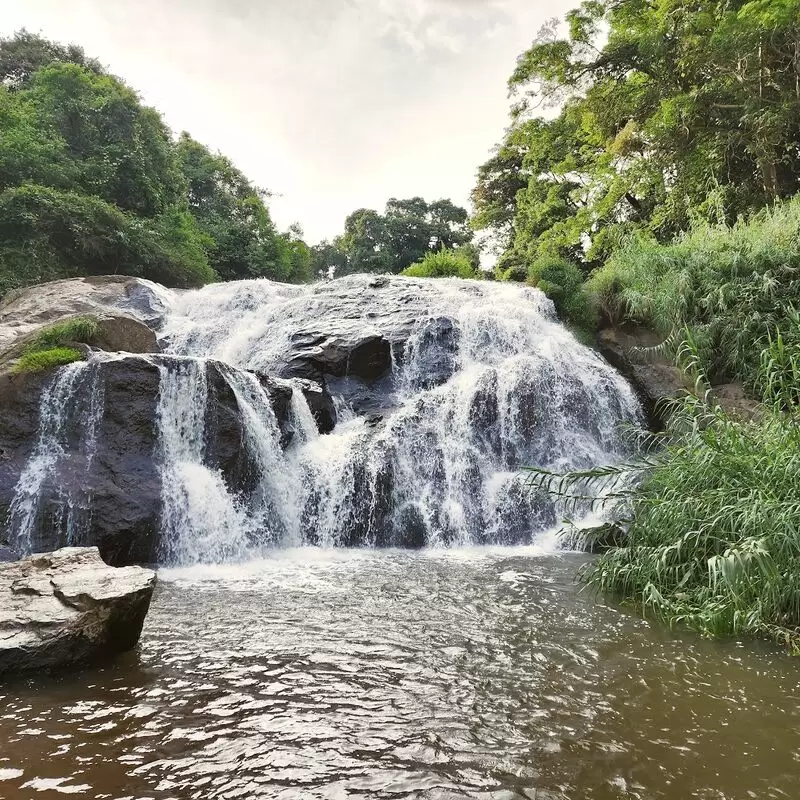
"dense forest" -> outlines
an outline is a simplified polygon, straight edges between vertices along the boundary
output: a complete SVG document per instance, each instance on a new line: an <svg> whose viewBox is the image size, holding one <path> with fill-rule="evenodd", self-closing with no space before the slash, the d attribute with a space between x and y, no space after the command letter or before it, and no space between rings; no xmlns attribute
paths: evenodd
<svg viewBox="0 0 800 800"><path fill-rule="evenodd" d="M225 156L212 152L185 133L176 139L155 110L143 105L134 91L75 46L63 47L24 31L0 43L0 295L12 288L62 277L112 273L137 275L177 287L198 286L213 280L260 277L296 282L312 279L311 255L299 229L278 232L265 205L269 194L253 185Z"/></svg>

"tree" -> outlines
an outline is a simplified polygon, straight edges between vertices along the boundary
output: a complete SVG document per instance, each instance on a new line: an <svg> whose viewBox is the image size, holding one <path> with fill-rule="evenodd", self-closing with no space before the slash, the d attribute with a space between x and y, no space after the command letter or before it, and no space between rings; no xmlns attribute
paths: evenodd
<svg viewBox="0 0 800 800"><path fill-rule="evenodd" d="M181 170L188 186L188 207L203 232L208 238L208 257L213 268L222 280L265 277L281 280L290 279L295 268L306 269L291 261L300 257L295 251L296 240L291 236L281 239L276 230L264 201L267 193L255 187L229 159L221 154L212 152L184 132L178 140L176 151Z"/></svg>
<svg viewBox="0 0 800 800"><path fill-rule="evenodd" d="M24 87L36 71L55 62L72 63L100 74L105 72L99 62L86 56L82 48L75 45L64 46L49 41L38 35L23 29L9 38L0 38L0 83L11 89Z"/></svg>
<svg viewBox="0 0 800 800"><path fill-rule="evenodd" d="M402 200L392 198L387 202L384 215L369 209L358 209L346 219L344 234L338 244L347 259L346 272L400 272L407 267L422 260L427 253L436 252L442 248L453 249L471 242L473 234L468 225L468 213L448 200L439 200L429 204L421 196Z"/></svg>
<svg viewBox="0 0 800 800"><path fill-rule="evenodd" d="M666 242L698 217L733 219L800 190L800 0L760 0L690 4L667 0L588 0L567 16L565 27L551 22L519 60L509 86L518 99L505 140L481 170L473 198L477 210L472 223L479 229L490 229L519 260L558 255L583 262L585 271L602 262L632 230L645 230ZM546 120L536 116L547 107L559 109L556 117Z"/></svg>

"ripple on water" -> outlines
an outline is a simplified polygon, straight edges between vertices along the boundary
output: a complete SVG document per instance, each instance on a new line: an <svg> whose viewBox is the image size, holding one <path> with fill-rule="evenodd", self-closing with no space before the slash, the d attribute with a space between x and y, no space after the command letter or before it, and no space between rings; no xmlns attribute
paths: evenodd
<svg viewBox="0 0 800 800"><path fill-rule="evenodd" d="M72 793L89 798L513 798L557 800L797 798L800 787L797 663L763 646L708 642L688 634L675 636L577 592L572 579L580 557L539 557L534 551L494 549L413 553L357 551L282 552L270 560L241 566L164 571L139 650L112 665L62 678L17 683L0 691L0 798L30 798Z"/></svg>

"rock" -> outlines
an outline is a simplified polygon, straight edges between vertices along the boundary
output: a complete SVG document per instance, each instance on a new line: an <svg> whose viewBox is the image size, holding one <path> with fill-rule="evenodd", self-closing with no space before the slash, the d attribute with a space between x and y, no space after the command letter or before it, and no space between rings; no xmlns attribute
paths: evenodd
<svg viewBox="0 0 800 800"><path fill-rule="evenodd" d="M673 363L653 350L663 341L654 332L638 327L602 329L597 336L598 349L608 362L626 376L636 390L654 428L662 428L668 416L669 401L684 395L692 388L684 373Z"/></svg>
<svg viewBox="0 0 800 800"><path fill-rule="evenodd" d="M376 380L391 368L391 343L378 332L359 331L350 335L325 335L300 331L292 336L292 357L276 370L283 378L304 378L320 382L326 376L342 377L353 376L368 381Z"/></svg>
<svg viewBox="0 0 800 800"><path fill-rule="evenodd" d="M156 577L153 571L137 567L113 568L103 562L96 547L88 548L67 548L0 565L0 676L37 670L66 667L104 659L133 648L139 639L155 586Z"/></svg>
<svg viewBox="0 0 800 800"><path fill-rule="evenodd" d="M126 314L118 313L101 315L97 320L98 328L96 335L87 343L91 346L109 352L125 352L137 354L156 353L162 352L157 340L155 332L140 320Z"/></svg>
<svg viewBox="0 0 800 800"><path fill-rule="evenodd" d="M141 279L123 276L94 276L82 278L60 280L9 292L0 305L0 353L10 348L22 337L35 333L38 329L69 317L80 315L121 315L128 319L134 319L155 330L159 327L166 309L160 293L167 291ZM119 349L134 352L129 345Z"/></svg>
<svg viewBox="0 0 800 800"><path fill-rule="evenodd" d="M712 388L708 396L709 402L713 405L718 405L731 416L742 421L750 421L757 420L763 412L764 408L762 404L747 394L742 384L734 382L716 386Z"/></svg>

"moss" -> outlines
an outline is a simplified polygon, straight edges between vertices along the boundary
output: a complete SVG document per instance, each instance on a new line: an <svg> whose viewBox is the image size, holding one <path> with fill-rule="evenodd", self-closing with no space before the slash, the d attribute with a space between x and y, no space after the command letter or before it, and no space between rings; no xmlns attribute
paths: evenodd
<svg viewBox="0 0 800 800"><path fill-rule="evenodd" d="M68 364L82 359L83 355L78 349L67 347L54 347L49 349L30 351L24 353L11 370L15 374L37 372Z"/></svg>

